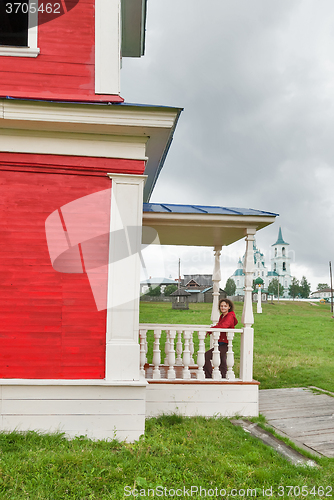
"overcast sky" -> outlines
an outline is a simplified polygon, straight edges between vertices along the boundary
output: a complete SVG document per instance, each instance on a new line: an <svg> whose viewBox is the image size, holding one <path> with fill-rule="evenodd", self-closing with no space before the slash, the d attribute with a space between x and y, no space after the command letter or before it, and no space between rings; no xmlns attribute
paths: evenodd
<svg viewBox="0 0 334 500"><path fill-rule="evenodd" d="M279 213L276 223L257 233L257 245L266 256L266 263L270 268L271 246L276 240L280 224L293 258L292 274L300 279L304 273L314 289L319 282L329 282L328 261L334 259L334 35L334 0L205 0L148 0L148 9L145 56L140 59L123 59L121 95L129 102L167 105L184 108L166 161L151 199L155 202L246 207ZM172 247L164 250L165 275L177 277L177 258L181 257L182 273L212 273L213 257L211 250ZM236 268L238 257L244 253L245 244L240 242L222 249L222 287Z"/></svg>

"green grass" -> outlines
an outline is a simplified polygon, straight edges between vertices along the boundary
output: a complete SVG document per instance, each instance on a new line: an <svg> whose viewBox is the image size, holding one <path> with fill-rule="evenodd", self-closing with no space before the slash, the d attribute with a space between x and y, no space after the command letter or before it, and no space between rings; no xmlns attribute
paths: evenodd
<svg viewBox="0 0 334 500"><path fill-rule="evenodd" d="M167 490L195 486L210 489L251 489L257 491L257 497L265 498L262 491L273 486L274 498L278 498L279 486L307 486L309 492L314 487L333 485L334 471L334 460L323 458L317 460L320 468L297 467L290 464L283 458L239 427L233 426L228 419L214 418L182 418L176 414L147 420L145 437L133 444L100 441L95 443L83 438L70 441L60 435L44 436L32 432L24 434L13 433L0 436L1 459L0 464L0 498L14 500L24 499L39 500L77 499L83 500L96 499L100 500L129 498L124 495L126 486L147 492L149 488L154 489L161 486ZM233 498L243 498L243 494L235 494ZM309 498L321 498L317 493ZM292 495L283 498L299 498Z"/></svg>
<svg viewBox="0 0 334 500"><path fill-rule="evenodd" d="M211 498L240 498L250 498L250 492L258 498L316 499L334 497L334 459L316 458L320 468L310 468L291 465L283 458L239 427L233 426L226 418L183 418L177 415L164 416L147 420L145 436L133 444L105 441L93 442L83 437L68 441L61 435L40 435L33 432L0 434L0 499L58 500L62 499L95 500L134 498L150 498L147 491L162 486L168 493L159 498L171 498L172 489L197 487L226 490L226 495L211 496ZM261 388L304 386L312 385L334 392L334 372L333 351L334 323L327 304L316 307L296 302L277 305L264 304L262 316L255 313L254 377L261 382ZM159 323L210 324L210 304L192 304L189 311L173 311L168 303L141 303L141 322ZM138 489L139 497L124 495L126 486ZM236 313L240 322L242 305L236 303ZM210 498L193 494L177 498ZM264 495L263 489L270 493L270 486L273 490L273 496ZM237 354L239 348L237 339L234 347Z"/></svg>
<svg viewBox="0 0 334 500"><path fill-rule="evenodd" d="M307 386L313 385L334 393L334 319L330 316L330 304L321 304L313 306L306 302L298 302L280 301L279 306L275 300L274 304L263 304L263 313L258 315L254 304L254 378L262 383L260 389ZM169 303L141 303L140 322L163 323L210 324L211 304L190 304L188 311L174 311ZM234 342L235 362L235 371L238 375L238 366L240 343L240 335L236 333ZM242 328L241 319L243 303L235 303L235 311L240 324L236 326Z"/></svg>

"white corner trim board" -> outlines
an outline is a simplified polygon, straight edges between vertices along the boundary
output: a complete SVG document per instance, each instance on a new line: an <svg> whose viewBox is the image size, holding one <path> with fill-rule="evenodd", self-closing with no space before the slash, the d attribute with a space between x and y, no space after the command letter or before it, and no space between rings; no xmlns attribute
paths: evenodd
<svg viewBox="0 0 334 500"><path fill-rule="evenodd" d="M140 259L142 224L143 190L146 176L136 175L108 174L111 180L111 206L109 252L108 283L108 298L106 344L106 380L139 380L139 346L138 341L139 319L139 305ZM125 241L123 250L125 258L119 258L119 241L116 236L120 231L124 231Z"/></svg>
<svg viewBox="0 0 334 500"><path fill-rule="evenodd" d="M120 62L121 58L120 49L120 36L121 32L120 21L120 0L95 0L95 94L111 94L115 95L120 93Z"/></svg>

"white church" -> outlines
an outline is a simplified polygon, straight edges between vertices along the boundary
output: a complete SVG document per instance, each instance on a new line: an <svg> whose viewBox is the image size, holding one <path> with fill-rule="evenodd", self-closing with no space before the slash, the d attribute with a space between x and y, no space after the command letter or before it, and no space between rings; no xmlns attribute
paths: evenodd
<svg viewBox="0 0 334 500"><path fill-rule="evenodd" d="M259 276L264 282L264 290L267 289L272 279L277 278L284 289L283 298L289 298L289 287L291 284L292 277L290 271L290 259L287 247L289 243L285 242L282 235L282 231L280 226L277 241L272 245L273 249L273 256L271 259L271 270L269 271L265 262L264 254L257 248L255 239L253 243L254 257L254 271L253 275L256 280ZM244 295L244 283L245 277L244 270L244 261L245 255L243 258L239 260L237 269L231 277L234 281L236 285L236 290L235 295Z"/></svg>

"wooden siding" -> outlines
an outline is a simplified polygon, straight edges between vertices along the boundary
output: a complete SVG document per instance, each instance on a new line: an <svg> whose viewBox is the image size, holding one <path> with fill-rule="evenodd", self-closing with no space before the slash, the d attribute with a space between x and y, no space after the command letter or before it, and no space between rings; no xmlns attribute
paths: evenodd
<svg viewBox="0 0 334 500"><path fill-rule="evenodd" d="M43 381L39 384L27 381L13 383L13 381L1 381L0 386L0 402L1 406L0 431L24 431L33 430L45 432L63 432L69 437L85 435L92 439L116 439L131 441L138 439L145 429L145 384L101 385L91 385L91 381L79 385L67 381L61 382L56 381L51 386L50 381Z"/></svg>
<svg viewBox="0 0 334 500"><path fill-rule="evenodd" d="M61 166L61 157L52 156L46 165L47 155L31 155L31 163L29 167L28 155L17 155L2 152L0 156L0 235L1 239L0 254L0 303L1 311L0 334L0 378L50 378L69 379L105 378L105 350L106 310L97 311L90 285L86 274L66 274L56 272L51 265L45 234L45 220L53 212L62 206L76 199L111 187L111 181L106 175L113 165L118 172L123 166L126 173L131 164L125 160L84 159L65 157ZM132 171L142 171L145 163L133 161ZM52 165L57 166L53 173ZM71 161L74 167L70 171Z"/></svg>
<svg viewBox="0 0 334 500"><path fill-rule="evenodd" d="M252 383L232 382L222 382L218 383L203 381L193 381L167 384L165 380L158 383L154 383L150 380L147 388L146 399L146 417L158 416L163 413L172 413L176 412L186 416L194 416L199 415L208 417L217 415L230 417L235 415L248 416L258 416L258 382L254 381Z"/></svg>
<svg viewBox="0 0 334 500"><path fill-rule="evenodd" d="M124 100L117 95L95 95L95 41L94 0L80 0L76 6L64 15L38 26L38 45L41 53L35 58L0 56L0 96L6 96L23 98L78 101L119 102Z"/></svg>

